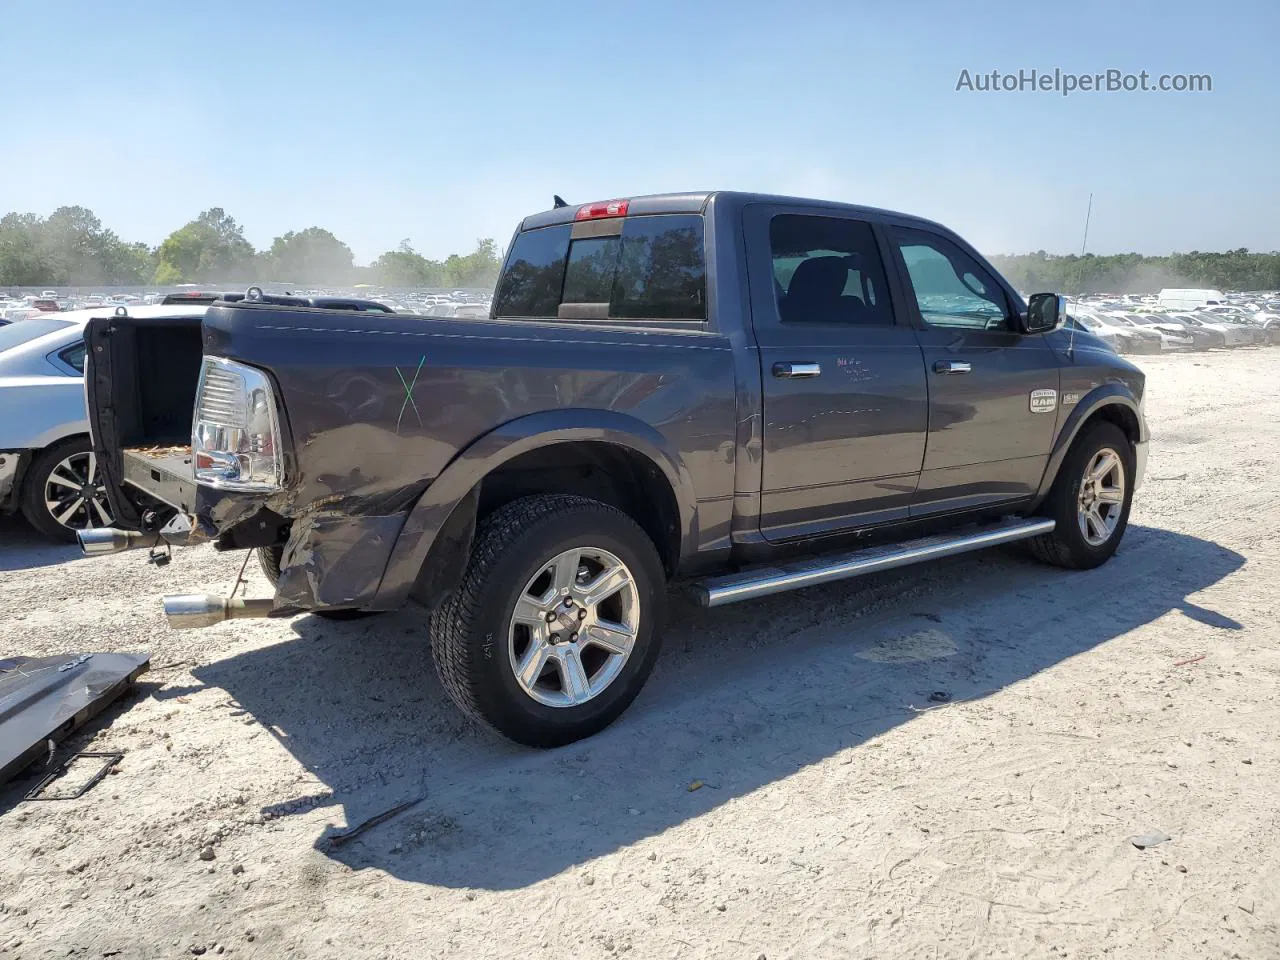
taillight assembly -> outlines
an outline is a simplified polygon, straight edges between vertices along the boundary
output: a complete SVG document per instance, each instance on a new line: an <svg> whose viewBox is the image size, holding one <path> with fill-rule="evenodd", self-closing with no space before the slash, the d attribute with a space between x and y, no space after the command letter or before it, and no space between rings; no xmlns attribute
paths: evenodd
<svg viewBox="0 0 1280 960"><path fill-rule="evenodd" d="M269 378L256 368L218 357L206 356L202 364L192 428L192 449L196 482L207 486L242 492L272 492L280 489L282 478L279 423L274 395Z"/></svg>
<svg viewBox="0 0 1280 960"><path fill-rule="evenodd" d="M577 221L614 217L623 217L627 215L630 200L621 199L583 205L574 214Z"/></svg>

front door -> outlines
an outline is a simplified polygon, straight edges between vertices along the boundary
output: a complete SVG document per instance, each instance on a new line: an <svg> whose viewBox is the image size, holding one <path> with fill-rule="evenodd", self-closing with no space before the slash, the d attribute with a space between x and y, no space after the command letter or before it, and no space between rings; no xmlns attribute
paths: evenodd
<svg viewBox="0 0 1280 960"><path fill-rule="evenodd" d="M916 300L918 331L929 388L928 438L921 477L911 516L971 508L1033 496L1040 485L1055 434L1059 396L1059 361L1044 335L1021 335L1009 294L987 268L951 239L924 229L891 227L889 232L899 265Z"/></svg>
<svg viewBox="0 0 1280 960"><path fill-rule="evenodd" d="M923 460L927 421L927 390L920 347L907 320L899 321L890 298L882 256L869 223L833 215L818 216L799 208L759 204L747 207L746 227L753 324L760 357L764 415L761 508L761 533L772 542L907 518Z"/></svg>

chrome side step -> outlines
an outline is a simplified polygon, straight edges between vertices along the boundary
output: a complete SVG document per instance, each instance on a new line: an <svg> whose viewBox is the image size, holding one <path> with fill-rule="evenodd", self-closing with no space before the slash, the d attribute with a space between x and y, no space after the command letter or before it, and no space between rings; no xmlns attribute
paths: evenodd
<svg viewBox="0 0 1280 960"><path fill-rule="evenodd" d="M695 594L703 607L715 607L801 588L818 585L1025 539L1051 532L1055 526L1054 520L1038 518L1002 521L968 533L933 536L895 544L805 560L706 579L694 585Z"/></svg>

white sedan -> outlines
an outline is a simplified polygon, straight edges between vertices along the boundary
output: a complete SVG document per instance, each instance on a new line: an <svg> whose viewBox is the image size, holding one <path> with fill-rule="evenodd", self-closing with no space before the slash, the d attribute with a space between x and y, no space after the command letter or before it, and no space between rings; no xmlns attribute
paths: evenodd
<svg viewBox="0 0 1280 960"><path fill-rule="evenodd" d="M91 318L107 315L112 308L43 314L0 327L0 513L21 511L37 530L52 538L73 543L78 530L111 525L113 517L96 461L90 447L83 376L85 357L84 327ZM208 306L130 306L129 315L141 317L202 316Z"/></svg>
<svg viewBox="0 0 1280 960"><path fill-rule="evenodd" d="M1256 338L1253 333L1248 327L1213 314L1202 313L1200 314L1172 314L1174 318L1186 324L1211 330L1221 334L1224 338L1226 347L1246 346L1254 343Z"/></svg>

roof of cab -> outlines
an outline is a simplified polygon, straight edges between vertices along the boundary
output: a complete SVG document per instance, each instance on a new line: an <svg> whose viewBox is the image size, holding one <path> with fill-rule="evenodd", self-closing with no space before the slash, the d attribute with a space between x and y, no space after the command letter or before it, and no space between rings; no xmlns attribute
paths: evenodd
<svg viewBox="0 0 1280 960"><path fill-rule="evenodd" d="M922 217L884 209L830 200L734 191L702 191L694 192L658 194L626 198L630 201L626 216L682 213L703 213L708 203L727 201L740 205L759 202L792 206L812 206L827 209L835 208L878 218L893 218L933 226L942 226ZM520 229L526 230L553 225L573 222L578 211L585 203L572 203L565 206L530 215L521 222Z"/></svg>

